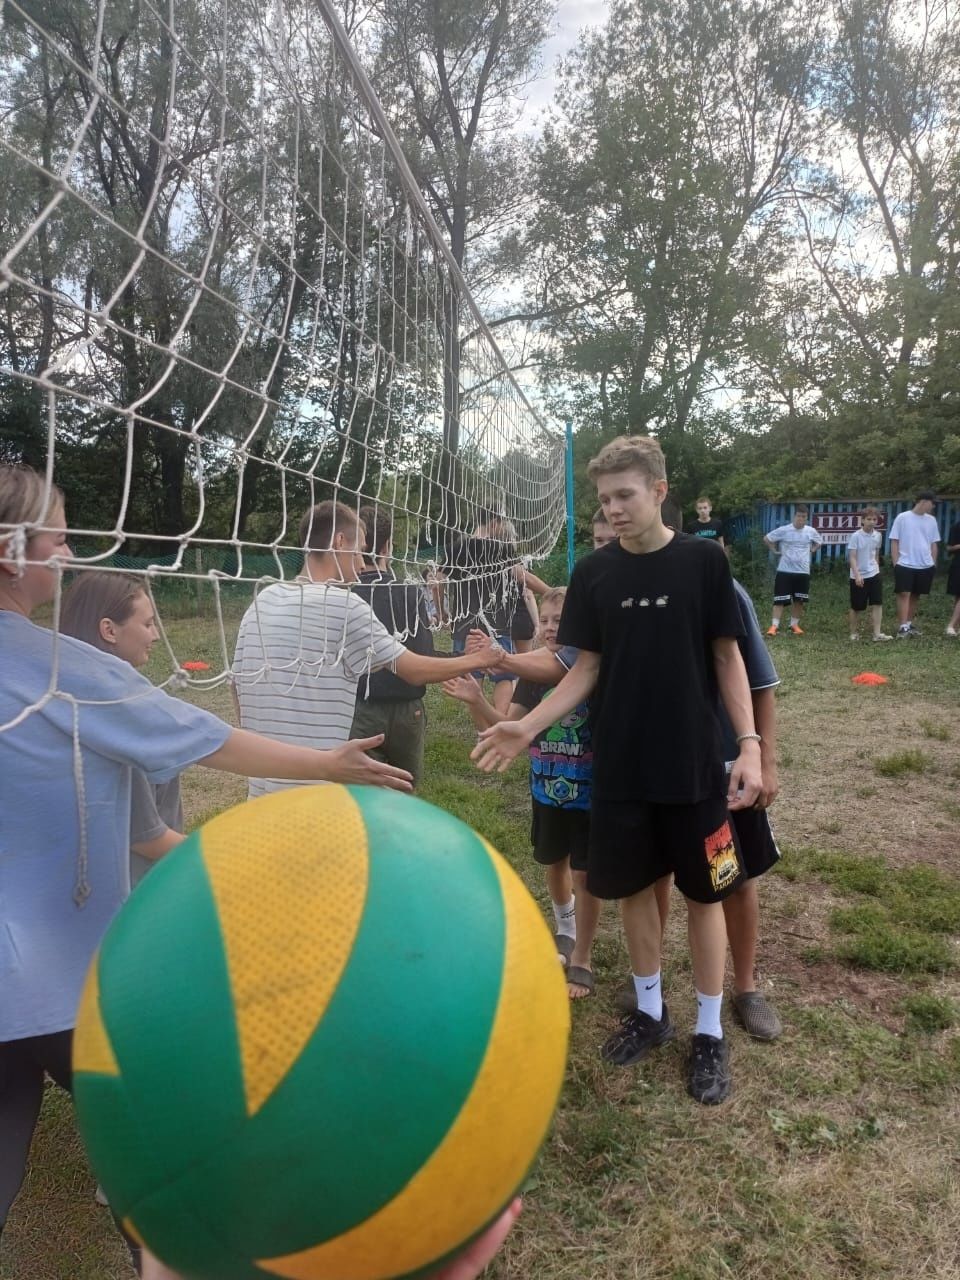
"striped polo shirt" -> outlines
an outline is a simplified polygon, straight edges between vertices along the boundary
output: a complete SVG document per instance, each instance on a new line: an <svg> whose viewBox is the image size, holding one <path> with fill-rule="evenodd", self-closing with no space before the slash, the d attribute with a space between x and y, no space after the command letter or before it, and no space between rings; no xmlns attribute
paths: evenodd
<svg viewBox="0 0 960 1280"><path fill-rule="evenodd" d="M359 679L370 671L393 665L406 649L381 623L369 604L339 582L316 583L300 578L293 582L275 583L261 591L242 617L232 670L244 728L296 746L327 749L342 745L350 736ZM269 778L250 778L250 798L304 783Z"/></svg>

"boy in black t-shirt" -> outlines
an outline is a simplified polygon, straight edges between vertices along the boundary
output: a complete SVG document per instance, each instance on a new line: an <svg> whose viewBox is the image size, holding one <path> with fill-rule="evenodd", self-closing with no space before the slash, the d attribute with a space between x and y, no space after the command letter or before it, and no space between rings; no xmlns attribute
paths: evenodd
<svg viewBox="0 0 960 1280"><path fill-rule="evenodd" d="M698 1011L687 1088L702 1103L720 1103L730 1091L728 1055L720 1020L726 941L721 900L741 883L744 873L726 809L752 807L761 787L759 737L755 732L749 687L737 643L742 627L727 560L719 546L666 529L659 511L667 490L663 453L656 441L643 437L620 437L603 448L587 470L619 541L583 558L573 570L558 639L580 650L576 663L548 701L516 723L504 722L483 732L473 756L484 770L502 769L552 720L591 696L594 763L588 889L600 898L619 898L639 1006L603 1046L603 1057L618 1065L631 1065L676 1035L660 991L661 930L654 885L672 872L687 903ZM740 748L725 788L715 704L719 692Z"/></svg>
<svg viewBox="0 0 960 1280"><path fill-rule="evenodd" d="M688 534L705 538L712 541L716 541L721 547L725 546L723 522L718 519L711 518L712 506L709 498L702 496L696 500L695 506L698 518L687 523L684 531Z"/></svg>

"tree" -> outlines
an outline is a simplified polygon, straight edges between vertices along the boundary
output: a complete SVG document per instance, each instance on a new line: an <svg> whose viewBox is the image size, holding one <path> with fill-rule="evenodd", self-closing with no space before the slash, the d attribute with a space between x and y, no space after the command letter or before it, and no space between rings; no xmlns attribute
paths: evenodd
<svg viewBox="0 0 960 1280"><path fill-rule="evenodd" d="M543 138L537 168L542 205L531 240L549 258L546 382L572 389L578 418L606 433L648 427L666 438L681 440L700 398L720 393L760 323L754 304L761 282L783 265L792 185L812 125L805 114L822 20L817 0L788 8L763 0L690 0L675 6L644 0L615 4L604 31L587 39L569 61L558 94L558 112Z"/></svg>
<svg viewBox="0 0 960 1280"><path fill-rule="evenodd" d="M454 260L479 295L501 279L501 270L529 188L524 146L515 134L516 100L535 70L551 7L550 0L379 0L375 76L379 91L389 109L414 174L444 234ZM444 360L444 446L455 456L460 445L461 299L452 291L439 316Z"/></svg>

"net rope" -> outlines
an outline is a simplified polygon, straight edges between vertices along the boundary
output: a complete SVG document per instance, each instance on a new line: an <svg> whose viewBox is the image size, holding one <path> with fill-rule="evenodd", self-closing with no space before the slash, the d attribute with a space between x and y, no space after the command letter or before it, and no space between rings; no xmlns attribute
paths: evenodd
<svg viewBox="0 0 960 1280"><path fill-rule="evenodd" d="M206 0L58 6L9 0L1 41L0 219L0 394L27 422L28 443L64 489L76 570L142 570L161 614L177 583L192 583L218 628L217 661L196 683L215 683L231 669L230 617L266 585L301 573L300 517L324 498L377 509L393 519L393 571L417 584L447 564L446 604L452 623L517 602L520 564L546 555L554 546L564 515L563 440L543 423L508 366L424 200L352 41L329 0ZM18 570L27 563L29 527L0 526ZM177 680L184 667L164 629L162 638ZM0 460L20 460L13 442Z"/></svg>

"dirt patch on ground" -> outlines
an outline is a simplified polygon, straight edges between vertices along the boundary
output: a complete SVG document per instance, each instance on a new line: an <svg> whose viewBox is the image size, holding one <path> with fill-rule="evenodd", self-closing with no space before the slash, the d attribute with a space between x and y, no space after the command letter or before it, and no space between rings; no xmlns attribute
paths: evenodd
<svg viewBox="0 0 960 1280"><path fill-rule="evenodd" d="M861 854L880 854L893 866L907 866L921 861L955 873L960 867L960 782L954 774L960 763L952 712L924 700L899 698L895 703L876 690L843 690L807 689L802 697L783 697L778 702L781 755L780 778L781 797L770 813L779 842L786 846L814 846ZM928 762L922 770L885 778L877 769L876 760L908 749L921 752ZM928 735L922 725L951 734L945 741Z"/></svg>

